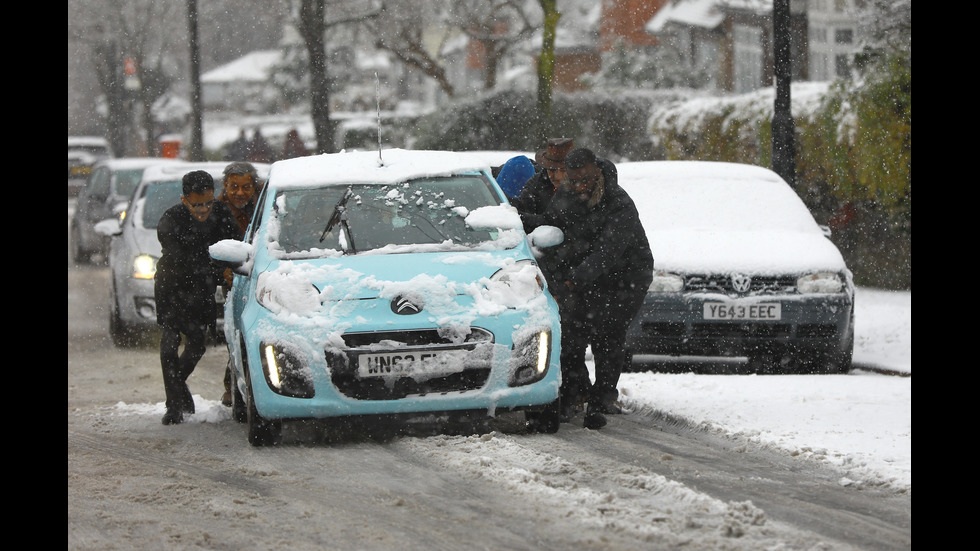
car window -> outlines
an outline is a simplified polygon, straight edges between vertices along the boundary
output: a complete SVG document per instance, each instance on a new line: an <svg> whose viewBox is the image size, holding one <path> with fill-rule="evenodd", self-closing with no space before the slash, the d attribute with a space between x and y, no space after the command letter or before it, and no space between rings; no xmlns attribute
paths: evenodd
<svg viewBox="0 0 980 551"><path fill-rule="evenodd" d="M349 187L333 186L309 189L287 189L277 194L276 205L279 232L278 243L286 253L323 249L365 251L392 245L419 245L447 243L469 245L491 240L494 236L488 231L470 229L464 222L464 215L476 208L500 204L486 178L474 175L417 179L397 185L357 184L349 186L352 193L346 204L349 234L338 224L324 236L324 231L335 209Z"/></svg>
<svg viewBox="0 0 980 551"><path fill-rule="evenodd" d="M260 226L262 222L263 214L265 210L264 205L268 195L266 192L268 188L267 186L262 186L258 197L255 202L255 209L253 215L253 219L250 224L248 229L249 233L244 240L251 243L253 237Z"/></svg>
<svg viewBox="0 0 980 551"><path fill-rule="evenodd" d="M114 173L115 187L115 194L119 196L128 197L131 195L139 183L141 179L144 169L127 169L125 170L118 170Z"/></svg>
<svg viewBox="0 0 980 551"><path fill-rule="evenodd" d="M148 229L156 229L160 219L166 210L180 202L182 193L182 181L154 182L144 187L143 196L144 202L141 221L143 226ZM215 196L220 195L222 189L219 182L216 182Z"/></svg>
<svg viewBox="0 0 980 551"><path fill-rule="evenodd" d="M109 186L110 182L109 171L106 167L101 167L92 173L86 191L87 195L95 197L107 197L109 193Z"/></svg>
<svg viewBox="0 0 980 551"><path fill-rule="evenodd" d="M158 222L165 211L174 205L180 202L182 190L182 185L180 181L173 181L171 182L158 182L146 187L144 198L145 199L142 211L142 225L148 229L153 229L157 228Z"/></svg>

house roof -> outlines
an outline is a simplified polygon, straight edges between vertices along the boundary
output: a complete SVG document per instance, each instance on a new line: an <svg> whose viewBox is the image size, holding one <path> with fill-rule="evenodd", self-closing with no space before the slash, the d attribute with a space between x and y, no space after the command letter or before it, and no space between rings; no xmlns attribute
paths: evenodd
<svg viewBox="0 0 980 551"><path fill-rule="evenodd" d="M270 70L284 58L281 50L260 50L251 52L236 60L207 72L201 74L201 82L214 84L230 82L263 82L268 80Z"/></svg>
<svg viewBox="0 0 980 551"><path fill-rule="evenodd" d="M722 2L718 0L674 0L661 8L645 26L646 31L652 34L661 33L668 24L677 24L685 26L713 29L722 23L724 16L718 8Z"/></svg>

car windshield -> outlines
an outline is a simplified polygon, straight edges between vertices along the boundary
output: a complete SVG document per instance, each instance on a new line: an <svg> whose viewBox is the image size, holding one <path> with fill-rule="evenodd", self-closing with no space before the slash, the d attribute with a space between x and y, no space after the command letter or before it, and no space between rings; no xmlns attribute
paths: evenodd
<svg viewBox="0 0 980 551"><path fill-rule="evenodd" d="M166 210L180 202L182 193L182 181L154 182L144 187L143 196L142 216L141 221L144 228L151 229L156 229L160 219ZM219 196L222 190L220 181L216 181L215 196Z"/></svg>
<svg viewBox="0 0 980 551"><path fill-rule="evenodd" d="M325 249L350 252L358 252L382 248L389 245L400 246L442 244L471 245L495 239L494 232L469 228L464 221L465 214L479 207L498 205L499 200L486 179L475 174L448 177L422 178L395 185L368 184L334 185L326 187L282 190L277 196L276 205L279 228L278 243L285 253ZM336 223L325 233L331 218L339 204L346 216L346 224ZM345 204L341 203L349 188L351 193Z"/></svg>

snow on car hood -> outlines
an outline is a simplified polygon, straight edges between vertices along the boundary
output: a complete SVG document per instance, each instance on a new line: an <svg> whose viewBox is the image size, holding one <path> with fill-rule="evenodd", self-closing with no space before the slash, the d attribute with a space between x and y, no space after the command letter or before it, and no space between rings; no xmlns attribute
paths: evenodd
<svg viewBox="0 0 980 551"><path fill-rule="evenodd" d="M367 299L393 300L397 297L409 297L440 325L467 324L480 316L495 316L509 309L523 310L529 312L543 311L547 299L538 286L540 272L532 262L520 262L521 256L511 251L499 252L439 253L391 256L387 255L350 256L338 258L278 262L258 276L258 293L269 299L262 303L280 317L338 317L340 322L358 304ZM510 272L506 282L491 277L501 269Z"/></svg>
<svg viewBox="0 0 980 551"><path fill-rule="evenodd" d="M834 245L822 234L755 232L750 231L726 232L690 230L666 231L647 231L657 270L685 273L724 274L734 272L764 275L804 273L815 271L843 271L845 267L842 257Z"/></svg>
<svg viewBox="0 0 980 551"><path fill-rule="evenodd" d="M824 234L800 198L777 174L760 167L728 163L673 161L622 163L618 166L620 183L636 204L642 223L650 241L657 270L697 273L730 273L734 271L756 274L798 273L818 270L841 271L846 269L842 256L836 247Z"/></svg>

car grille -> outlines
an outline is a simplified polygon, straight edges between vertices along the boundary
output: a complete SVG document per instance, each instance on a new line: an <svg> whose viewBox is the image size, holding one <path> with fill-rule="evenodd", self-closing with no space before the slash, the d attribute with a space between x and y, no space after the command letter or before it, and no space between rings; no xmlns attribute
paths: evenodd
<svg viewBox="0 0 980 551"><path fill-rule="evenodd" d="M390 400L433 393L441 394L479 389L485 385L490 375L489 357L492 353L493 334L485 330L474 328L462 344L441 336L434 330L352 333L343 335L346 348L339 353L328 352L326 356L333 384L343 395L360 400ZM377 352L384 341L394 341L405 347L398 351L421 351L444 348L469 351L464 369L460 372L418 380L406 376L393 381L384 377L362 377L357 374L358 355L367 352Z"/></svg>
<svg viewBox="0 0 980 551"><path fill-rule="evenodd" d="M740 323L694 323L692 327L692 337L697 338L719 339L738 338L778 338L792 336L792 324Z"/></svg>
<svg viewBox="0 0 980 551"><path fill-rule="evenodd" d="M739 291L734 288L732 275L688 275L685 279L685 290L696 292L714 292L735 295L758 295L796 293L796 276L751 276L750 285L748 291Z"/></svg>
<svg viewBox="0 0 980 551"><path fill-rule="evenodd" d="M704 322L692 323L689 331L686 324L678 322L642 322L640 327L645 334L660 338L726 339L748 339L793 338L793 324L760 322L729 321L727 322ZM795 337L802 339L825 339L836 338L839 328L833 324L801 324L796 327Z"/></svg>

